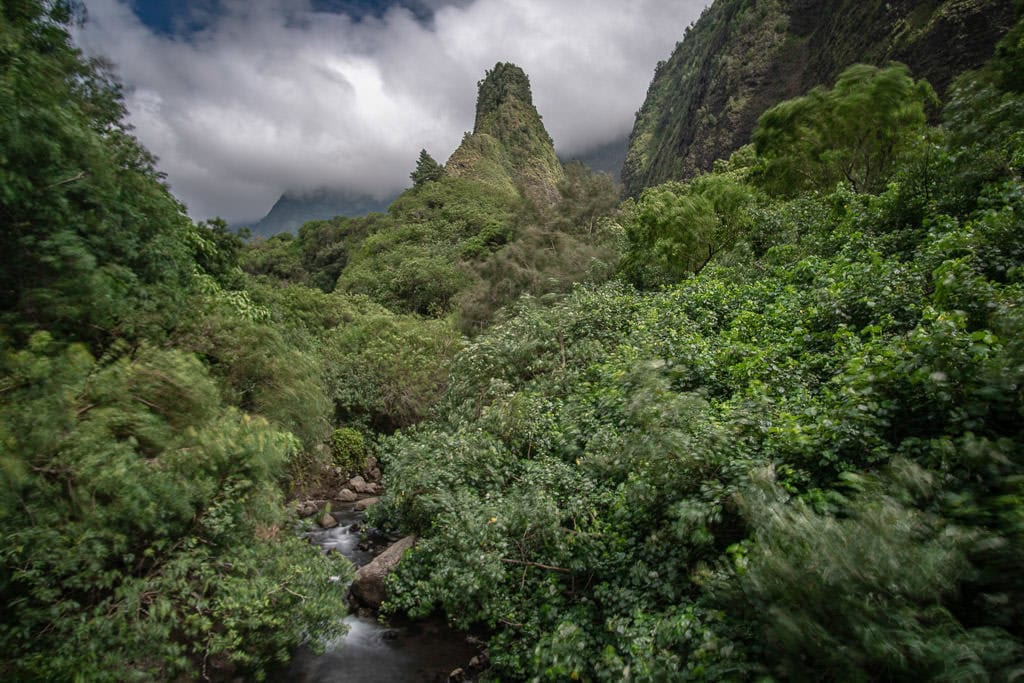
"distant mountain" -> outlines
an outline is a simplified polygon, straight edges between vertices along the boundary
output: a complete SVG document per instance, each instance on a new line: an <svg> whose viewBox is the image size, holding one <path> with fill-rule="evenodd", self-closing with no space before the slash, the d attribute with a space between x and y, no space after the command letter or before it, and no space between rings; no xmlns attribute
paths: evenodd
<svg viewBox="0 0 1024 683"><path fill-rule="evenodd" d="M280 197L266 216L251 226L250 230L254 236L268 237L283 232L294 232L305 223L312 220L326 220L337 216L356 217L375 212L384 212L398 194L381 199L344 190L322 188L306 193L285 193Z"/></svg>
<svg viewBox="0 0 1024 683"><path fill-rule="evenodd" d="M622 176L628 194L635 195L647 187L669 180L686 178L710 169L713 163L748 142L759 115L778 102L804 94L813 87L831 83L842 70L856 61L879 65L895 60L909 65L915 77L927 79L941 95L958 73L979 66L992 55L996 42L1014 24L1013 0L776 0L752 3L748 0L715 0L688 30L669 60L658 65L645 102L637 115Z"/></svg>
<svg viewBox="0 0 1024 683"><path fill-rule="evenodd" d="M593 170L609 174L618 183L621 179L621 173L626 157L629 141L628 136L624 136L620 139L615 140L581 154L561 157L563 161L580 161Z"/></svg>

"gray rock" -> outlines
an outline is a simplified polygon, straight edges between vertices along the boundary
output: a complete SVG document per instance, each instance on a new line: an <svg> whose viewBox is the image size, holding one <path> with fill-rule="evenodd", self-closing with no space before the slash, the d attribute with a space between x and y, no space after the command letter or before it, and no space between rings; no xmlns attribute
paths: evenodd
<svg viewBox="0 0 1024 683"><path fill-rule="evenodd" d="M448 679L450 683L463 683L465 680L465 671L461 668L457 668L450 673Z"/></svg>
<svg viewBox="0 0 1024 683"><path fill-rule="evenodd" d="M338 493L337 499L342 502L354 502L358 499L358 495L354 492L348 488L344 488Z"/></svg>
<svg viewBox="0 0 1024 683"><path fill-rule="evenodd" d="M372 493L372 485L368 484L362 476L356 476L350 480L348 486L358 493Z"/></svg>
<svg viewBox="0 0 1024 683"><path fill-rule="evenodd" d="M368 476L370 480L376 482L380 480L382 475L381 471L379 467L375 467L369 470Z"/></svg>
<svg viewBox="0 0 1024 683"><path fill-rule="evenodd" d="M380 499L376 497L371 497L360 500L355 504L354 509L357 511L364 511L370 507L379 503Z"/></svg>
<svg viewBox="0 0 1024 683"><path fill-rule="evenodd" d="M487 668L489 664L489 655L485 650L470 660L468 666L471 671L478 673Z"/></svg>
<svg viewBox="0 0 1024 683"><path fill-rule="evenodd" d="M376 610L386 598L385 583L385 578L399 562L403 554L414 545L416 540L416 536L408 536L393 544L371 562L358 570L351 586L351 593L359 602Z"/></svg>
<svg viewBox="0 0 1024 683"><path fill-rule="evenodd" d="M312 501L304 501L296 503L295 507L296 513L303 518L311 516L316 513L317 509L318 509L316 503Z"/></svg>
<svg viewBox="0 0 1024 683"><path fill-rule="evenodd" d="M329 529L338 526L338 522L330 513L326 513L320 518L319 522L320 526L326 529Z"/></svg>

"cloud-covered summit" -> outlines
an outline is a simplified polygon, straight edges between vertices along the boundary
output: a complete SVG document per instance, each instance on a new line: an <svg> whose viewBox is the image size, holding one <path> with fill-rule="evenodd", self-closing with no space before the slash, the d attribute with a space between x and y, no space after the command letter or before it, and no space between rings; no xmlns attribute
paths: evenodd
<svg viewBox="0 0 1024 683"><path fill-rule="evenodd" d="M473 124L477 80L498 61L517 62L530 76L536 105L561 154L575 155L627 135L658 60L668 55L686 25L698 16L706 0L637 0L627 3L604 0L416 0L373 12L344 11L347 0L224 0L207 5L207 14L192 18L187 33L156 29L144 23L124 0L85 0L89 17L75 37L87 52L109 58L127 87L126 103L138 137L157 155L173 189L197 219L217 215L233 220L262 216L282 192L329 186L383 196L405 186L421 147L440 159L446 158Z"/></svg>

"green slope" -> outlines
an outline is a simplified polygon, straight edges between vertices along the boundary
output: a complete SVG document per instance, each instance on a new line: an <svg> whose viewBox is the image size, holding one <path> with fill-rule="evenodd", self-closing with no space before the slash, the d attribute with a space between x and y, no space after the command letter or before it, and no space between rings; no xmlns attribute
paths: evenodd
<svg viewBox="0 0 1024 683"><path fill-rule="evenodd" d="M711 168L713 162L748 142L758 116L772 105L834 80L842 69L858 61L879 65L892 61L902 61L942 93L955 75L984 62L992 53L992 47L1013 21L1011 0L866 0L717 0L686 33L669 60L658 65L646 99L637 116L622 177L628 193L637 196L642 189L668 180L688 178Z"/></svg>

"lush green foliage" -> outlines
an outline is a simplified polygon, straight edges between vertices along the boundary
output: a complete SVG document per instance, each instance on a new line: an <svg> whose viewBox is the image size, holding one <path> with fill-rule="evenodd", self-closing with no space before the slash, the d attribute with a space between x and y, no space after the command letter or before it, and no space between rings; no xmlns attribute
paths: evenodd
<svg viewBox="0 0 1024 683"><path fill-rule="evenodd" d="M961 71L979 67L992 56L992 48L1015 21L1014 3L1009 0L955 0L890 2L882 0L718 0L708 5L666 61L660 62L636 119L622 176L629 196L638 197L644 189L672 180L687 180L712 169L715 162L749 142L760 115L776 104L833 82L852 63L882 66L893 60L909 65L915 76L926 79L942 94Z"/></svg>
<svg viewBox="0 0 1024 683"><path fill-rule="evenodd" d="M116 86L70 48L58 7L26 0L0 3L1 210L9 220L0 290L0 677L16 680L142 680L261 675L301 642L320 643L342 616L341 567L294 537L282 504L282 484L304 482L321 465L357 469L379 447L388 491L372 517L422 538L391 579L389 608L422 615L441 609L454 624L488 628L493 676L505 679L644 681L748 678L874 680L1012 678L1024 665L1024 515L1024 341L1024 103L1019 82L1020 29L1011 32L991 66L956 83L939 128L923 126L929 91L899 68L848 70L834 89L782 105L765 117L757 143L688 183L657 186L620 206L611 179L557 163L520 68L499 63L480 84L477 127L443 169L423 154L411 188L385 214L308 223L295 238L281 236L243 246L219 221L193 226L125 128ZM721 3L754 38L781 32L779 3ZM624 280L608 282L621 252Z"/></svg>
<svg viewBox="0 0 1024 683"><path fill-rule="evenodd" d="M366 461L366 444L362 433L355 429L346 427L337 429L332 433L331 442L333 461L335 465L343 468L345 472L354 475L364 470Z"/></svg>
<svg viewBox="0 0 1024 683"><path fill-rule="evenodd" d="M330 407L318 365L299 335L269 326L272 310L254 300L237 265L241 242L220 220L194 226L161 182L149 156L127 132L117 86L73 49L62 23L64 3L0 2L0 207L4 264L0 272L0 669L4 680L142 680L261 675L305 640L315 645L339 628L345 595L328 577L347 573L295 536L283 507L282 482L304 450L314 448L328 434Z"/></svg>
<svg viewBox="0 0 1024 683"><path fill-rule="evenodd" d="M740 158L696 182L651 189L637 206L629 255L638 264L668 240L660 264L697 275L655 292L639 292L621 283L579 288L561 302L522 300L505 320L475 339L454 359L437 418L385 442L386 497L375 518L422 535L392 581L390 608L424 615L440 608L456 625L489 627L493 674L502 679L666 680L755 678L861 680L1006 678L1024 664L1021 559L1022 406L1024 181L1018 161L1022 140L979 124L999 119L988 107L1014 111L1020 98L994 78L978 73L960 82L947 116L954 120L971 108L974 151L1003 161L978 167L976 154L962 154L956 128L930 131L893 165L873 195L843 183L831 191L787 199L762 197L743 171L765 159ZM685 246L726 224L729 237L708 265Z"/></svg>
<svg viewBox="0 0 1024 683"><path fill-rule="evenodd" d="M833 89L816 88L806 95L776 105L761 116L753 136L758 155L764 160L763 179L776 193L794 195L810 189L831 190L839 181L848 182L855 191L877 192L883 188L900 156L906 154L925 128L926 107L936 101L934 92L928 82L912 80L906 67L896 65L881 69L859 64L849 68L841 74Z"/></svg>
<svg viewBox="0 0 1024 683"><path fill-rule="evenodd" d="M341 590L324 583L330 567L287 530L276 482L299 443L263 420L222 408L217 385L192 354L141 347L129 356L116 349L97 362L81 345L61 345L45 333L36 333L25 350L5 350L5 400L0 415L4 446L0 590L6 602L0 633L3 644L5 678L51 680L127 680L195 675L207 666L241 666L257 670L287 657L289 648L309 637L321 637L337 627Z"/></svg>
<svg viewBox="0 0 1024 683"><path fill-rule="evenodd" d="M0 122L0 194L4 223L0 243L5 262L0 274L0 321L10 333L25 336L38 326L98 341L120 334L151 333L175 318L183 303L191 273L190 244L185 234L194 228L153 169L151 158L126 131L118 88L104 71L83 61L68 45L59 2L52 16L45 15L42 2L18 1L0 6Z"/></svg>
<svg viewBox="0 0 1024 683"><path fill-rule="evenodd" d="M637 205L634 219L627 229L629 245L622 264L623 272L638 286L648 288L677 281L690 274L698 274L717 254L734 246L740 235L748 232L754 220L752 209L760 202L760 193L745 181L747 170L743 165L746 154L736 153L731 164L722 165L718 172L702 176L689 183L667 183L645 191Z"/></svg>

